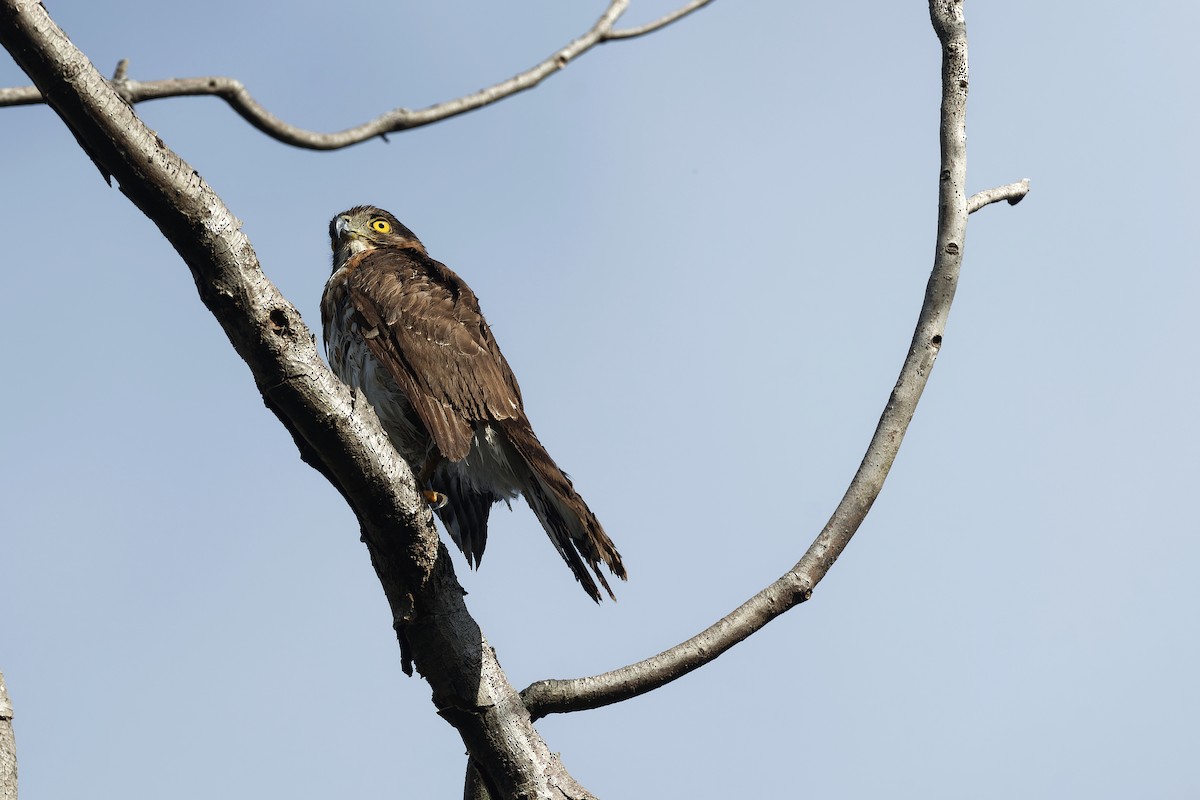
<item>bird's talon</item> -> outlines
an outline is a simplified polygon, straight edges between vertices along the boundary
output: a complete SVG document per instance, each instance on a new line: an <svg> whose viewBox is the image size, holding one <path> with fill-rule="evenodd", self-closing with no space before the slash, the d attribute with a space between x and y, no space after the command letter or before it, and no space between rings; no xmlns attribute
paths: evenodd
<svg viewBox="0 0 1200 800"><path fill-rule="evenodd" d="M443 508L448 502L448 498L445 494L432 490L423 490L423 494L427 502L435 509Z"/></svg>

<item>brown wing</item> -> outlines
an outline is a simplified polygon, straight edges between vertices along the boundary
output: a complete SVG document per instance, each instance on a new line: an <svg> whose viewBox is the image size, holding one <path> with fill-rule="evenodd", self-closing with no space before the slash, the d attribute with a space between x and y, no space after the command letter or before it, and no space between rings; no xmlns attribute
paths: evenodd
<svg viewBox="0 0 1200 800"><path fill-rule="evenodd" d="M476 422L523 417L522 402L516 379L494 340L473 293L458 276L442 264L416 251L397 248L380 248L363 253L347 279L348 296L359 318L360 331L375 358L384 364L425 425L444 457L459 461L467 455Z"/></svg>

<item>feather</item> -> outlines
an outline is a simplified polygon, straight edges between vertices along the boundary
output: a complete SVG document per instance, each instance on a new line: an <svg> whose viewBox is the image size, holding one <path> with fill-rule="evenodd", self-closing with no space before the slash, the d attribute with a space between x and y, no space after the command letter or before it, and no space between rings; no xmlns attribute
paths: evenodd
<svg viewBox="0 0 1200 800"><path fill-rule="evenodd" d="M619 554L598 520L574 487L572 481L556 464L537 438L523 414L520 419L506 420L501 427L506 437L520 456L529 471L529 479L522 493L561 555L585 590L597 602L601 599L595 582L582 562L584 558L609 596L616 599L600 568L601 562L615 575L624 580L627 575Z"/></svg>

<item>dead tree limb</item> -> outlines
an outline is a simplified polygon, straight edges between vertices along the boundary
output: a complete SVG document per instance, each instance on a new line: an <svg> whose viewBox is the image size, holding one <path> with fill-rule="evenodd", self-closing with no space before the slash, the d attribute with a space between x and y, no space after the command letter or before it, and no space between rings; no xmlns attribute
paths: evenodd
<svg viewBox="0 0 1200 800"><path fill-rule="evenodd" d="M598 44L635 37L658 30L712 2L708 0L696 0L653 22L632 29L613 29L614 24L628 8L629 0L611 0L605 12L589 30L542 61L517 75L468 95L421 109L397 108L359 125L335 133L320 133L294 126L277 117L256 101L239 79L220 76L180 78L141 82L127 78L128 61L120 61L111 83L118 94L129 104L171 97L212 95L224 100L251 125L272 138L295 147L317 150L336 150L389 134L427 125L480 108L534 87ZM0 107L44 103L42 93L37 86L0 89Z"/></svg>
<svg viewBox="0 0 1200 800"><path fill-rule="evenodd" d="M600 707L652 691L708 663L788 610L807 600L849 543L881 491L939 353L962 262L969 205L966 196L966 105L968 85L967 40L961 0L930 0L930 13L942 50L942 100L940 110L939 214L933 267L910 348L859 469L828 522L800 560L781 577L701 633L648 659L598 675L568 680L542 680L526 688L521 695L533 717ZM1014 203L1028 191L1027 180L977 194L969 203L977 209L1002 198Z"/></svg>

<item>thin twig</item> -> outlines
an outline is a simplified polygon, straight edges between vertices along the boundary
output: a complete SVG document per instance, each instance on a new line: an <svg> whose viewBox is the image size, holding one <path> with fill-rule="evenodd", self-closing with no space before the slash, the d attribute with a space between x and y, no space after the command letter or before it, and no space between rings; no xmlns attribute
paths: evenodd
<svg viewBox="0 0 1200 800"><path fill-rule="evenodd" d="M967 45L961 0L930 0L931 17L942 46L941 154L938 233L934 264L910 349L860 467L827 524L797 564L783 576L703 632L670 649L638 663L595 676L569 680L544 680L522 691L522 698L533 717L599 707L651 691L709 662L791 608L807 600L849 542L879 494L936 360L960 271L967 220L965 126L967 87Z"/></svg>
<svg viewBox="0 0 1200 800"><path fill-rule="evenodd" d="M0 107L41 104L43 100L41 93L34 85L22 87L0 88Z"/></svg>
<svg viewBox="0 0 1200 800"><path fill-rule="evenodd" d="M276 140L301 148L317 150L341 149L377 137L426 125L474 110L534 87L598 44L636 36L661 28L707 4L712 0L694 0L679 10L647 25L624 31L614 31L612 27L629 6L629 0L611 0L605 12L587 32L533 67L511 78L466 96L417 110L397 108L363 124L336 133L318 133L286 123L258 103L238 79L218 76L170 79L142 82L127 78L127 62L122 60L111 83L129 104L172 97L212 95L224 100L251 125ZM0 107L42 103L43 99L36 87L0 88Z"/></svg>
<svg viewBox="0 0 1200 800"><path fill-rule="evenodd" d="M691 13L708 4L714 0L691 0L693 1L676 10L671 12L656 20L638 27L612 30L605 36L605 41L634 38L657 30Z"/></svg>
<svg viewBox="0 0 1200 800"><path fill-rule="evenodd" d="M1019 202L1028 194L1030 186L1029 178L1019 181L979 192L970 197L967 204L968 213L973 213L990 204L1005 200L1011 205L1015 205Z"/></svg>

